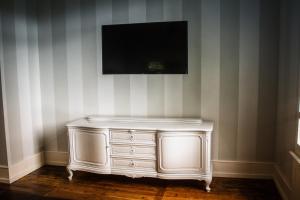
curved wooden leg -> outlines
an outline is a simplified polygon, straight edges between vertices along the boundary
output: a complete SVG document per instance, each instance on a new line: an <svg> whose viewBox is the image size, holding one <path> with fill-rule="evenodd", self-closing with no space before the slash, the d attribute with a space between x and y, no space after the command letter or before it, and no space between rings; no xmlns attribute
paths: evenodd
<svg viewBox="0 0 300 200"><path fill-rule="evenodd" d="M67 170L69 174L69 175L68 177L69 181L71 181L73 176L73 172L67 165Z"/></svg>
<svg viewBox="0 0 300 200"><path fill-rule="evenodd" d="M205 181L205 188L207 192L210 192L211 190L210 185L212 181L212 177L208 177L210 178L206 178Z"/></svg>

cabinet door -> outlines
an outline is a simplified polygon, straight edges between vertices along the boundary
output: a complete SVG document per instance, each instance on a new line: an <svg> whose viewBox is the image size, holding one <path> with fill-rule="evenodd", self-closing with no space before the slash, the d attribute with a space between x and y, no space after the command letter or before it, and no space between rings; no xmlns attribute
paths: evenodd
<svg viewBox="0 0 300 200"><path fill-rule="evenodd" d="M204 140L205 138L205 134L198 133L180 132L162 132L158 134L158 141L159 145L158 150L159 161L158 164L158 171L162 173L178 173L182 174L191 173L199 173L203 172L205 164L205 144Z"/></svg>
<svg viewBox="0 0 300 200"><path fill-rule="evenodd" d="M109 153L108 148L108 132L104 131L100 131L82 130L78 129L80 130L75 130L72 134L72 145L71 149L73 160L76 164L85 165L90 165L100 167L104 167L102 168L108 167L109 163L108 154Z"/></svg>

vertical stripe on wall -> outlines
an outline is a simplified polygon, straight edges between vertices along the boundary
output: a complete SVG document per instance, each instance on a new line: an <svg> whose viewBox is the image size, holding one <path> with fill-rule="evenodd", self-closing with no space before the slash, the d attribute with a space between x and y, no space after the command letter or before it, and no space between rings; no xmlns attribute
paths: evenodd
<svg viewBox="0 0 300 200"><path fill-rule="evenodd" d="M250 1L246 0L240 0L240 49L239 53L240 57L239 62L239 96L238 129L237 152L237 156L238 160L255 160L256 156L256 142L257 120L258 91L259 56L259 0Z"/></svg>
<svg viewBox="0 0 300 200"><path fill-rule="evenodd" d="M164 75L148 75L147 84L147 97L148 99L147 104L148 116L160 116L160 117L164 115ZM163 18L163 0L147 0L146 3L146 12L147 22L154 22L161 21Z"/></svg>
<svg viewBox="0 0 300 200"><path fill-rule="evenodd" d="M297 82L299 70L300 34L299 24L300 16L299 10L300 8L300 2L296 0L292 0L288 1L280 1L280 53L278 81L279 85L278 92L278 108L277 115L276 158L276 163L288 182L292 184L293 178L293 160L288 153L291 149L295 149L297 129L297 114L299 101L298 96L299 82Z"/></svg>
<svg viewBox="0 0 300 200"><path fill-rule="evenodd" d="M183 117L200 117L201 111L200 113L201 105L201 91L199 90L201 82L200 83L199 77L201 77L201 16L201 1L197 0L184 0L183 3L183 18L188 21L188 74L183 76Z"/></svg>
<svg viewBox="0 0 300 200"><path fill-rule="evenodd" d="M279 19L278 15L279 9L278 3L271 3L275 1L267 0L261 0L260 15L260 42L259 51L260 55L259 64L259 74L258 109L257 123L256 154L256 160L265 161L272 161L274 158L273 154L274 148L275 138L273 135L276 131L276 107L277 103L276 99L277 93L277 89L278 53ZM273 97L273 100L269 100Z"/></svg>
<svg viewBox="0 0 300 200"><path fill-rule="evenodd" d="M130 114L130 80L129 75L115 75L114 78L114 95L115 111L115 115L118 116L125 116ZM128 0L115 0L113 1L112 2L112 20L113 24L115 24L128 23L129 13L128 14L129 9L128 4Z"/></svg>
<svg viewBox="0 0 300 200"><path fill-rule="evenodd" d="M130 75L130 107L131 111L130 112L132 116L146 116L147 114L147 75L140 74L138 75ZM146 21L146 0L129 0L129 23L141 23Z"/></svg>
<svg viewBox="0 0 300 200"><path fill-rule="evenodd" d="M285 98L287 99L285 109L285 116L286 122L284 131L283 136L283 140L279 140L283 143L284 148L283 151L283 162L281 166L285 166L284 167L283 171L287 174L290 182L293 177L289 176L291 174L293 163L285 158L289 156L288 151L295 148L297 144L296 141L298 129L298 119L297 119L299 100L298 91L299 87L298 76L300 66L300 60L299 56L300 50L300 28L299 23L300 19L300 15L299 11L300 7L300 2L296 0L293 0L288 2L288 28L287 36L288 38L287 42L288 52L287 56L288 64L281 67L284 67L286 71L286 81L287 81L285 90L287 91Z"/></svg>
<svg viewBox="0 0 300 200"><path fill-rule="evenodd" d="M55 107L56 109L55 100L54 75L53 62L52 34L51 15L50 9L51 7L51 0L47 0L42 2L38 0L38 32L39 54L40 71L41 83L41 89L42 109L42 113L44 128L44 132L45 150L50 151L57 151L56 122L56 118Z"/></svg>
<svg viewBox="0 0 300 200"><path fill-rule="evenodd" d="M201 99L201 118L207 119L214 120L214 133L212 136L213 149L212 150L212 158L217 160L218 156L218 147L219 149L218 136L219 132L218 130L219 108L220 82L220 0L202 0L201 13L202 13L201 22L201 28L202 32L201 37Z"/></svg>
<svg viewBox="0 0 300 200"><path fill-rule="evenodd" d="M276 161L278 165L282 168L286 176L290 177L292 173L288 165L291 165L290 159L286 159L287 157L287 151L291 149L288 148L288 141L287 141L290 136L290 131L287 127L288 119L288 115L287 108L289 101L288 97L289 70L287 70L290 63L289 54L290 56L289 41L293 39L289 37L289 28L290 24L289 19L289 13L290 15L288 4L290 3L287 1L281 1L280 6L280 22L281 20L280 27L280 49L279 53L280 57L279 61L278 80L279 84L278 88L277 119L277 133L276 142L277 140L276 147Z"/></svg>
<svg viewBox="0 0 300 200"><path fill-rule="evenodd" d="M4 165L6 164L9 166L11 163L12 158L11 160L10 136L10 131L8 121L8 112L6 89L5 75L4 60L4 55L3 36L5 28L1 25L3 24L2 20L4 16L4 11L6 7L3 3L4 2L0 2L1 9L0 14L0 67L1 73L0 71L1 78L1 82L0 87L1 85L1 93L3 109L3 132L4 130L1 140L2 138L2 145L3 143L2 149L0 149L2 152L3 158L2 156L2 161Z"/></svg>
<svg viewBox="0 0 300 200"><path fill-rule="evenodd" d="M280 26L279 53L280 57L279 55L278 82L278 97L277 102L278 100L277 107L277 124L276 128L278 133L284 133L285 129L284 125L287 121L285 116L286 112L285 113L286 108L285 107L287 100L286 96L287 96L286 84L287 82L287 71L284 67L288 65L288 59L289 52L287 46L288 42L287 31L288 33L287 14L287 1L281 1L280 6L280 22L281 20ZM276 138L276 141L281 141L280 143L276 142L276 159L277 163L282 163L284 162L285 154L283 155L284 152L282 143L283 144L285 144L285 138L283 134L278 134Z"/></svg>
<svg viewBox="0 0 300 200"><path fill-rule="evenodd" d="M68 120L69 115L68 110L68 84L67 80L66 49L66 35L65 12L65 1L57 0L52 0L52 8L51 6L52 14L52 35L53 65L54 81L55 103L55 112L57 136L58 151L67 151L67 137L66 130L64 126Z"/></svg>
<svg viewBox="0 0 300 200"><path fill-rule="evenodd" d="M290 22L289 29L289 36L288 34L289 40L289 61L290 59L288 70L288 92L287 96L288 100L287 109L288 114L287 116L289 120L287 125L289 132L290 136L287 141L287 149L292 149L297 145L296 141L298 128L298 122L297 118L295 119L297 115L299 108L298 109L299 101L298 90L299 88L298 75L300 67L300 60L299 56L300 52L300 27L299 25L300 15L299 11L300 7L300 1L294 0L289 4L289 24Z"/></svg>
<svg viewBox="0 0 300 200"><path fill-rule="evenodd" d="M3 96L2 87L2 83L0 83L0 115L1 113L0 118L0 165L5 166L7 166L8 165L7 152L6 138L5 131L5 123L4 110L2 104L3 106ZM0 50L2 53L1 44L2 46L1 41L1 18L0 21ZM1 69L0 74L2 77L2 71ZM1 63L0 63L1 65L3 64Z"/></svg>
<svg viewBox="0 0 300 200"><path fill-rule="evenodd" d="M28 49L27 35L26 14L26 4L25 0L17 1L15 0L15 25L16 47L16 56L17 72L16 76L18 81L18 87L20 102L19 100L20 112L20 118L21 128L20 133L22 137L22 143L27 145L23 145L23 156L28 157L34 153L33 147L34 149L33 139L31 104L31 94L29 78L29 72Z"/></svg>
<svg viewBox="0 0 300 200"><path fill-rule="evenodd" d="M43 131L42 116L41 99L40 74L39 61L38 36L37 13L37 0L33 0L31 4L27 3L26 7L27 11L27 27L28 49L29 75L30 82L31 100L32 125L34 148L34 153L40 152L43 147L43 136L44 138Z"/></svg>
<svg viewBox="0 0 300 200"><path fill-rule="evenodd" d="M80 0L66 0L66 10L65 8L66 15L66 52L67 50L66 57L67 72L68 88L68 101L69 119L72 120L82 117L83 113L83 91L82 62L82 56L81 33L81 25L80 4Z"/></svg>
<svg viewBox="0 0 300 200"><path fill-rule="evenodd" d="M111 24L112 22L112 1L108 0L98 0L96 3L97 13L96 11L97 21L97 62L99 81L98 89L99 95L99 112L101 115L105 115L110 116L114 115L114 76L112 75L102 75L102 45L101 26L107 24Z"/></svg>
<svg viewBox="0 0 300 200"><path fill-rule="evenodd" d="M18 82L16 79L17 75L16 48L15 28L14 17L14 1L5 1L1 3L1 9L4 11L2 17L2 32L3 58L4 72L3 70L4 77L6 97L7 119L8 123L9 139L9 144L6 146L13 147L19 147L14 149L11 153L10 158L11 164L14 164L19 161L23 159L23 151L22 153L23 146L22 141L21 128L19 96Z"/></svg>
<svg viewBox="0 0 300 200"><path fill-rule="evenodd" d="M96 5L95 0L91 0L87 1L81 0L81 12L82 44L82 66L83 88L83 94L84 112L86 115L93 114L97 113L99 107L98 104L98 90L97 88L98 84L97 61L96 56L97 58L96 31Z"/></svg>
<svg viewBox="0 0 300 200"><path fill-rule="evenodd" d="M239 0L230 0L228 1L221 1L221 55L220 86L220 109L219 120L220 124L219 129L219 159L224 160L235 160L237 153L237 133L238 111L238 99L239 55Z"/></svg>
<svg viewBox="0 0 300 200"><path fill-rule="evenodd" d="M5 133L7 117L6 116L6 101L5 88L4 79L3 72L4 74L3 67L3 53L2 34L2 13L4 13L0 11L0 81L1 79L0 88L0 113L0 159L0 165L8 165L7 148L8 146L5 144L7 143L6 139L6 135ZM0 5L2 5L1 2Z"/></svg>
<svg viewBox="0 0 300 200"><path fill-rule="evenodd" d="M6 138L5 131L5 122L6 114L4 108L5 110L6 105L5 100L5 91L3 91L4 86L5 87L2 80L3 74L3 59L2 32L2 13L0 10L0 75L1 79L0 86L0 127L0 165L8 165L7 154ZM1 6L1 2L0 4Z"/></svg>
<svg viewBox="0 0 300 200"><path fill-rule="evenodd" d="M183 91L183 75L176 75L172 74L174 75L165 75L164 78L164 115L167 117L181 117L182 115ZM182 20L182 0L164 0L163 8L164 20L171 21L175 21Z"/></svg>

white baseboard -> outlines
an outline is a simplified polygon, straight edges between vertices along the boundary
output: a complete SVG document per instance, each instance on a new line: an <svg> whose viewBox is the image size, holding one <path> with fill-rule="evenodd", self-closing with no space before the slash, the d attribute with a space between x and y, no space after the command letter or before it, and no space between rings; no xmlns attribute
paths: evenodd
<svg viewBox="0 0 300 200"><path fill-rule="evenodd" d="M8 167L3 165L0 165L0 183L9 183L9 174Z"/></svg>
<svg viewBox="0 0 300 200"><path fill-rule="evenodd" d="M221 177L242 178L248 178L267 179L273 179L274 163L272 162L262 162L240 161L236 161L218 160L214 160L212 161L213 167L213 176L216 177Z"/></svg>
<svg viewBox="0 0 300 200"><path fill-rule="evenodd" d="M44 155L43 151L38 153L24 159L18 163L14 164L13 165L9 167L9 183L11 183L21 178L39 168L43 166L44 164Z"/></svg>
<svg viewBox="0 0 300 200"><path fill-rule="evenodd" d="M61 166L65 166L69 163L68 162L69 157L67 152L48 151L45 151L45 163L48 165Z"/></svg>
<svg viewBox="0 0 300 200"><path fill-rule="evenodd" d="M44 165L44 153L42 152L40 152L38 153L26 158L19 162L10 166L11 167L5 166L0 166L0 182L5 183L12 183L17 180L27 175L28 174Z"/></svg>
<svg viewBox="0 0 300 200"><path fill-rule="evenodd" d="M213 161L213 176L218 177L222 177L245 178L255 178L272 179L273 177L274 163L270 162L255 162L233 161L226 161L217 160ZM66 166L68 162L68 153L66 152L46 151L45 154L45 163L49 165L64 166Z"/></svg>
<svg viewBox="0 0 300 200"><path fill-rule="evenodd" d="M280 194L283 199L284 200L288 200L291 198L289 197L292 192L292 189L290 184L289 183L289 182L281 171L279 167L275 164L274 167L274 174L273 179Z"/></svg>

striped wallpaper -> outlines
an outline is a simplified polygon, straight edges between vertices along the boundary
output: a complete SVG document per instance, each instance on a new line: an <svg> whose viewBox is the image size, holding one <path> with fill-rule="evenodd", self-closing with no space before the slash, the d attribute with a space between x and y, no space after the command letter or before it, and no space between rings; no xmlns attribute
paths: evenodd
<svg viewBox="0 0 300 200"><path fill-rule="evenodd" d="M27 156L44 148L48 151L67 151L67 140L64 125L67 121L73 120L90 114L115 115L183 117L200 117L215 121L215 130L213 136L213 160L273 161L274 156L274 141L276 114L277 82L278 33L279 1L265 0L87 0L16 0L14 1L1 1L2 55L1 64L3 75L2 86L4 90L6 124L9 135L8 147L10 151L10 162L15 163ZM188 20L189 75L101 75L101 25L105 24L168 21L173 20Z"/></svg>
<svg viewBox="0 0 300 200"><path fill-rule="evenodd" d="M6 141L4 123L4 117L3 112L4 114L3 105L2 107L3 103L2 80L0 83L1 89L0 87L0 166L3 165L7 165L7 156L6 145ZM1 56L2 54L2 42L1 37L2 39L1 19L0 22L0 68L3 65L1 61L3 57ZM2 75L2 70L1 68L0 75Z"/></svg>
<svg viewBox="0 0 300 200"><path fill-rule="evenodd" d="M6 140L4 120L4 115L2 114L0 116L0 168L2 164L3 166L7 165L7 155L6 144ZM0 87L0 105L3 105L2 92L2 87ZM3 106L0 106L0 113L4 113L3 112ZM1 28L0 31L1 33ZM0 84L1 86L1 82Z"/></svg>
<svg viewBox="0 0 300 200"><path fill-rule="evenodd" d="M280 45L279 74L278 81L279 85L278 90L278 102L277 127L275 159L277 166L281 172L283 177L287 180L289 185L293 186L293 180L296 176L296 172L293 168L293 160L288 152L295 149L298 125L297 115L299 102L298 94L300 81L300 61L299 57L300 53L300 12L299 14L300 6L300 1L294 0L281 1L281 10Z"/></svg>
<svg viewBox="0 0 300 200"><path fill-rule="evenodd" d="M6 142L8 157L8 164L13 164L35 153L40 152L43 148L43 131L41 113L40 77L37 24L35 12L36 8L34 1L31 2L23 0L19 1L12 1L4 0L0 2L1 14L1 44L0 48L1 68L1 80L4 110L3 114L4 118L6 137Z"/></svg>

